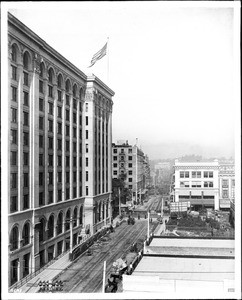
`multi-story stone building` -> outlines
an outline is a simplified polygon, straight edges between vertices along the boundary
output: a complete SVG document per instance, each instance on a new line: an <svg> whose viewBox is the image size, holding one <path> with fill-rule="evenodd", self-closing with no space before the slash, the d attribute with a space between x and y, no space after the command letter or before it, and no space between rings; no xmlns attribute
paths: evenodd
<svg viewBox="0 0 242 300"><path fill-rule="evenodd" d="M235 170L234 161L228 160L226 161L219 161L219 204L221 209L230 209L231 203L234 203L235 195Z"/></svg>
<svg viewBox="0 0 242 300"><path fill-rule="evenodd" d="M112 109L114 92L94 75L88 76L72 64L16 18L9 13L8 20L9 74L9 120L8 124L9 140L8 146L9 152L9 208L9 285L13 284L29 274L37 270L49 261L78 244L83 231L88 230L93 233L111 220L111 171Z"/></svg>
<svg viewBox="0 0 242 300"><path fill-rule="evenodd" d="M219 164L217 159L211 162L179 162L177 159L174 166L175 172L174 198L175 202L185 202L189 201L190 203L195 209L202 206L207 207L211 207L217 210L219 209L219 186L218 182L219 174Z"/></svg>
<svg viewBox="0 0 242 300"><path fill-rule="evenodd" d="M150 175L149 172L149 168L148 157L144 155L143 151L136 146L129 145L127 141L119 140L121 141L117 141L117 144L112 143L113 163L113 178L123 178L126 187L132 191L133 200L137 202L141 201L142 194L144 195L146 191L146 188L149 183L148 179Z"/></svg>

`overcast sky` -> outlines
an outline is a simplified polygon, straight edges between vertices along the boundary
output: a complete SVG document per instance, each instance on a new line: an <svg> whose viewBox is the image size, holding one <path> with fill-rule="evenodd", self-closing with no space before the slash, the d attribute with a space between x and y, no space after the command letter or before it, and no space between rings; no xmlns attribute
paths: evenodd
<svg viewBox="0 0 242 300"><path fill-rule="evenodd" d="M15 9L9 11L37 34L51 46L85 73L94 73L115 92L113 111L113 141L120 139L128 140L133 144L138 137L138 143L151 159L173 157L194 153L206 156L223 156L230 157L234 151L234 136L235 102L233 95L233 46L234 34L233 23L234 15L233 8L209 7L181 7L181 2L177 4L164 2L75 2L65 5L61 2L49 3L30 3L26 5L22 2L8 5ZM88 68L93 54L102 48L106 41L109 36L108 55L96 63L92 68Z"/></svg>

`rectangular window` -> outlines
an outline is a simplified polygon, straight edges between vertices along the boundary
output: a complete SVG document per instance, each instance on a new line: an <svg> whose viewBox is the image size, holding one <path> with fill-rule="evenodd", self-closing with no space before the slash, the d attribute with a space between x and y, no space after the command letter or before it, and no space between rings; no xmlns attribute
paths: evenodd
<svg viewBox="0 0 242 300"><path fill-rule="evenodd" d="M53 149L53 139L54 138L50 137L48 139L49 144L48 142L48 147L49 149Z"/></svg>
<svg viewBox="0 0 242 300"><path fill-rule="evenodd" d="M66 125L66 136L70 136L70 129L69 125Z"/></svg>
<svg viewBox="0 0 242 300"><path fill-rule="evenodd" d="M11 157L10 161L11 159L11 164L12 166L16 166L17 164L17 151L11 151Z"/></svg>
<svg viewBox="0 0 242 300"><path fill-rule="evenodd" d="M88 153L88 144L86 144L86 153Z"/></svg>
<svg viewBox="0 0 242 300"><path fill-rule="evenodd" d="M128 153L131 154L132 153L132 149L130 149L132 148L128 149Z"/></svg>
<svg viewBox="0 0 242 300"><path fill-rule="evenodd" d="M129 161L132 161L132 156L130 156L128 157Z"/></svg>
<svg viewBox="0 0 242 300"><path fill-rule="evenodd" d="M48 198L48 204L49 204L53 203L53 191L49 191Z"/></svg>
<svg viewBox="0 0 242 300"><path fill-rule="evenodd" d="M232 187L236 186L235 185L235 179L232 179Z"/></svg>
<svg viewBox="0 0 242 300"><path fill-rule="evenodd" d="M77 143L75 142L73 142L73 152L76 153L76 151Z"/></svg>
<svg viewBox="0 0 242 300"><path fill-rule="evenodd" d="M39 154L39 166L43 166L43 154Z"/></svg>
<svg viewBox="0 0 242 300"><path fill-rule="evenodd" d="M57 125L57 132L58 134L62 134L62 124L58 122Z"/></svg>
<svg viewBox="0 0 242 300"><path fill-rule="evenodd" d="M17 88L12 86L11 87L11 98L12 96L11 100L15 102L17 102Z"/></svg>
<svg viewBox="0 0 242 300"><path fill-rule="evenodd" d="M39 206L45 205L44 204L44 194L45 193L41 192L39 194Z"/></svg>
<svg viewBox="0 0 242 300"><path fill-rule="evenodd" d="M115 168L117 168L117 163L114 163L113 166Z"/></svg>
<svg viewBox="0 0 242 300"><path fill-rule="evenodd" d="M29 106L29 93L25 91L23 92L24 96L24 104L25 106Z"/></svg>
<svg viewBox="0 0 242 300"><path fill-rule="evenodd" d="M113 156L113 160L116 161L117 161L117 156Z"/></svg>
<svg viewBox="0 0 242 300"><path fill-rule="evenodd" d="M201 187L201 182L192 182L192 187L199 188Z"/></svg>
<svg viewBox="0 0 242 300"><path fill-rule="evenodd" d="M88 130L86 130L86 139L88 139Z"/></svg>
<svg viewBox="0 0 242 300"><path fill-rule="evenodd" d="M29 164L29 153L28 152L24 152L23 155L23 160L24 166L28 166Z"/></svg>
<svg viewBox="0 0 242 300"><path fill-rule="evenodd" d="M88 196L88 186L86 186L86 196Z"/></svg>
<svg viewBox="0 0 242 300"><path fill-rule="evenodd" d="M12 65L11 67L12 69L12 78L13 80L17 80L17 67L16 67Z"/></svg>
<svg viewBox="0 0 242 300"><path fill-rule="evenodd" d="M114 170L113 173L113 175L117 175L117 170Z"/></svg>
<svg viewBox="0 0 242 300"><path fill-rule="evenodd" d="M68 151L69 153L70 149L70 143L68 139L66 142L66 151Z"/></svg>
<svg viewBox="0 0 242 300"><path fill-rule="evenodd" d="M39 111L42 111L43 113L44 109L44 100L41 98L39 98Z"/></svg>
<svg viewBox="0 0 242 300"><path fill-rule="evenodd" d="M59 155L57 157L57 166L60 167L62 166L62 157L63 156Z"/></svg>
<svg viewBox="0 0 242 300"><path fill-rule="evenodd" d="M213 178L213 172L209 172L209 178Z"/></svg>
<svg viewBox="0 0 242 300"><path fill-rule="evenodd" d="M53 115L53 103L49 102L48 103L48 113L51 115Z"/></svg>
<svg viewBox="0 0 242 300"><path fill-rule="evenodd" d="M76 167L77 165L77 159L75 155L73 158L73 167Z"/></svg>
<svg viewBox="0 0 242 300"><path fill-rule="evenodd" d="M73 112L73 124L76 124L77 116L76 118L76 114L77 113Z"/></svg>
<svg viewBox="0 0 242 300"><path fill-rule="evenodd" d="M57 116L60 118L62 118L62 107L58 106L57 107Z"/></svg>
<svg viewBox="0 0 242 300"><path fill-rule="evenodd" d="M17 188L17 173L11 173L11 180L10 184L11 188Z"/></svg>
<svg viewBox="0 0 242 300"><path fill-rule="evenodd" d="M17 130L13 129L11 129L11 143L13 144L17 144Z"/></svg>
<svg viewBox="0 0 242 300"><path fill-rule="evenodd" d="M62 173L60 170L57 174L57 179L58 183L61 183L62 181Z"/></svg>
<svg viewBox="0 0 242 300"><path fill-rule="evenodd" d="M224 198L228 198L228 190L222 190L222 197Z"/></svg>
<svg viewBox="0 0 242 300"><path fill-rule="evenodd" d="M48 88L48 95L51 99L53 96L53 87L49 85Z"/></svg>
<svg viewBox="0 0 242 300"><path fill-rule="evenodd" d="M53 166L53 155L49 155L48 159L49 165L49 166Z"/></svg>
<svg viewBox="0 0 242 300"><path fill-rule="evenodd" d="M28 146L29 144L29 133L28 132L24 132L23 135L23 142L24 146Z"/></svg>
<svg viewBox="0 0 242 300"><path fill-rule="evenodd" d="M113 150L113 153L117 153L117 149L115 147Z"/></svg>
<svg viewBox="0 0 242 300"><path fill-rule="evenodd" d="M129 163L128 166L130 168L132 168L132 163Z"/></svg>
<svg viewBox="0 0 242 300"><path fill-rule="evenodd" d="M58 90L57 93L58 101L60 101L61 103L62 99L62 94L61 90Z"/></svg>
<svg viewBox="0 0 242 300"><path fill-rule="evenodd" d="M77 136L77 131L76 127L73 127L73 137L76 138Z"/></svg>
<svg viewBox="0 0 242 300"><path fill-rule="evenodd" d="M88 158L86 158L86 167L88 167Z"/></svg>
<svg viewBox="0 0 242 300"><path fill-rule="evenodd" d="M129 178L128 181L131 182L132 182L132 178Z"/></svg>
<svg viewBox="0 0 242 300"><path fill-rule="evenodd" d="M10 120L14 123L17 123L17 109L13 108L11 108L11 115L12 119Z"/></svg>
<svg viewBox="0 0 242 300"><path fill-rule="evenodd" d="M132 175L132 170L129 170L128 173L130 175Z"/></svg>
<svg viewBox="0 0 242 300"><path fill-rule="evenodd" d="M70 157L68 156L66 156L66 167L69 167L70 165Z"/></svg>
<svg viewBox="0 0 242 300"><path fill-rule="evenodd" d="M189 171L180 171L180 178L189 178Z"/></svg>
<svg viewBox="0 0 242 300"><path fill-rule="evenodd" d="M12 213L18 211L18 200L17 196L11 196L10 205L10 213Z"/></svg>
<svg viewBox="0 0 242 300"><path fill-rule="evenodd" d="M69 121L70 119L70 114L68 109L66 109L66 121Z"/></svg>
<svg viewBox="0 0 242 300"><path fill-rule="evenodd" d="M131 185L129 185L129 189L132 189L134 187Z"/></svg>
<svg viewBox="0 0 242 300"><path fill-rule="evenodd" d="M228 180L224 180L223 178L222 183L222 187L224 188L228 188Z"/></svg>
<svg viewBox="0 0 242 300"><path fill-rule="evenodd" d="M77 180L77 172L75 170L73 173L73 182L76 182Z"/></svg>
<svg viewBox="0 0 242 300"><path fill-rule="evenodd" d="M26 194L22 197L24 198L23 201L23 208L24 210L29 208L29 196L30 195Z"/></svg>
<svg viewBox="0 0 242 300"><path fill-rule="evenodd" d="M25 173L23 174L24 176L23 180L24 178L23 182L24 180L24 186L22 187L27 188L28 188L29 184L29 178L28 173Z"/></svg>
<svg viewBox="0 0 242 300"><path fill-rule="evenodd" d="M43 148L44 144L44 136L43 135L39 135L39 147L42 148Z"/></svg>
<svg viewBox="0 0 242 300"><path fill-rule="evenodd" d="M48 173L49 185L53 185L53 172L50 172Z"/></svg>
<svg viewBox="0 0 242 300"><path fill-rule="evenodd" d="M86 181L88 181L88 171L86 171Z"/></svg>
<svg viewBox="0 0 242 300"><path fill-rule="evenodd" d="M53 132L53 121L52 120L48 120L48 128L49 132Z"/></svg>
<svg viewBox="0 0 242 300"><path fill-rule="evenodd" d="M28 112L25 112L24 110L23 115L23 124L24 126L28 126L29 124L29 116Z"/></svg>
<svg viewBox="0 0 242 300"><path fill-rule="evenodd" d="M86 103L85 107L85 111L88 112L88 103Z"/></svg>
<svg viewBox="0 0 242 300"><path fill-rule="evenodd" d="M70 197L70 193L69 188L66 188L66 199L67 201Z"/></svg>
<svg viewBox="0 0 242 300"><path fill-rule="evenodd" d="M213 182L209 182L209 187L213 187Z"/></svg>
<svg viewBox="0 0 242 300"><path fill-rule="evenodd" d="M76 99L73 99L73 109L77 109L77 103Z"/></svg>
<svg viewBox="0 0 242 300"><path fill-rule="evenodd" d="M44 117L40 116L39 119L39 128L40 130L44 130Z"/></svg>
<svg viewBox="0 0 242 300"><path fill-rule="evenodd" d="M62 201L62 190L60 190L62 189L58 190L57 194L58 192L58 195L57 198L58 196L57 200L58 202Z"/></svg>
<svg viewBox="0 0 242 300"><path fill-rule="evenodd" d="M39 172L39 186L43 186L44 184L44 173L43 172Z"/></svg>
<svg viewBox="0 0 242 300"><path fill-rule="evenodd" d="M28 86L28 73L26 72L22 73L24 74L23 82L25 86Z"/></svg>
<svg viewBox="0 0 242 300"><path fill-rule="evenodd" d="M62 140L61 139L57 139L57 150L62 150Z"/></svg>
<svg viewBox="0 0 242 300"><path fill-rule="evenodd" d="M66 95L66 105L69 106L70 104L69 95Z"/></svg>
<svg viewBox="0 0 242 300"><path fill-rule="evenodd" d="M39 80L39 92L42 93L43 93L43 81Z"/></svg>
<svg viewBox="0 0 242 300"><path fill-rule="evenodd" d="M88 116L86 116L86 126L88 126Z"/></svg>
<svg viewBox="0 0 242 300"><path fill-rule="evenodd" d="M66 172L66 183L70 183L70 173L68 172Z"/></svg>

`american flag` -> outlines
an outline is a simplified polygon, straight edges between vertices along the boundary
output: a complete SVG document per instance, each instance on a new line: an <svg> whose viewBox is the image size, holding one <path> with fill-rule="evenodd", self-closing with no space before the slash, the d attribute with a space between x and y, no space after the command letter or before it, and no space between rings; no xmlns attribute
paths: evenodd
<svg viewBox="0 0 242 300"><path fill-rule="evenodd" d="M97 60L99 60L106 55L107 49L107 41L106 43L97 53L93 55L91 62L91 65L88 67L92 67L95 64Z"/></svg>

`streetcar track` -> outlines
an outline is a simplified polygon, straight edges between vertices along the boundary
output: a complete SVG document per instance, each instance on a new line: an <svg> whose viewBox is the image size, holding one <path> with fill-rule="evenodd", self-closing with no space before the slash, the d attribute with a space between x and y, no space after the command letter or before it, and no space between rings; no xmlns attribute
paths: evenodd
<svg viewBox="0 0 242 300"><path fill-rule="evenodd" d="M123 240L124 236L127 241L125 244L126 247L124 252L127 252L131 244L139 239L144 233L146 229L145 227L140 229L138 225L135 231L130 231L128 236L123 234L125 234L125 228L121 230L115 238L116 240L112 243L109 244L109 249L95 261L93 266L87 271L82 274L79 274L83 271L77 273L81 278L71 289L69 292L71 292L76 289L80 286L79 292L92 292L101 289L102 285L102 271L103 267L102 262L106 260L107 266L108 266L106 271L107 273L111 271L113 261L120 257L120 253L115 252L110 257L110 249L114 250L114 248L119 249ZM86 279L92 277L92 282L90 287L90 281L83 282L83 278ZM104 249L108 246L106 245L102 245ZM93 274L94 269L96 271L94 275Z"/></svg>

